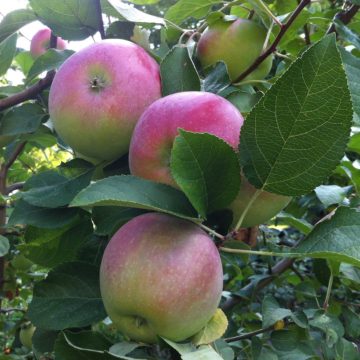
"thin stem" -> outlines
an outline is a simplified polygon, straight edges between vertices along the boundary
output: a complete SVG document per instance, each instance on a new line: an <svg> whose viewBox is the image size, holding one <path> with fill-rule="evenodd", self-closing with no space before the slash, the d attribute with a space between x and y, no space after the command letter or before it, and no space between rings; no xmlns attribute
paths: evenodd
<svg viewBox="0 0 360 360"><path fill-rule="evenodd" d="M282 24L272 12L269 8L262 0L259 0L257 1L263 9L268 15L277 25L281 27L283 26Z"/></svg>
<svg viewBox="0 0 360 360"><path fill-rule="evenodd" d="M239 86L251 84L269 84L269 81L264 80L260 80L250 79L251 80L246 80L235 84L233 85Z"/></svg>
<svg viewBox="0 0 360 360"><path fill-rule="evenodd" d="M219 250L227 253L240 254L256 255L263 256L280 256L287 257L292 256L289 254L285 254L270 252L265 251L261 251L242 249L231 249L233 248L220 247Z"/></svg>
<svg viewBox="0 0 360 360"><path fill-rule="evenodd" d="M326 311L328 310L330 298L333 285L334 277L333 271L331 271L330 277L329 279L327 291L325 299L323 306L324 310Z"/></svg>
<svg viewBox="0 0 360 360"><path fill-rule="evenodd" d="M233 83L237 83L242 80L252 72L269 56L276 51L278 45L285 34L295 20L306 6L310 4L311 0L302 0L290 17L286 23L281 26L280 30L273 43L269 46L267 50L260 55L253 63L252 65L241 74L240 74L238 78L233 81Z"/></svg>
<svg viewBox="0 0 360 360"><path fill-rule="evenodd" d="M242 213L238 222L234 230L237 231L241 228L243 222L248 212L255 201L262 191L263 190L257 190L254 194L251 199L248 203L246 207Z"/></svg>
<svg viewBox="0 0 360 360"><path fill-rule="evenodd" d="M95 9L97 17L98 29L99 32L101 36L101 39L105 39L106 37L103 20L102 14L101 1L99 0L95 0Z"/></svg>
<svg viewBox="0 0 360 360"><path fill-rule="evenodd" d="M214 230L210 228L203 224L200 224L200 227L204 229L204 230L218 238L222 241L226 240L224 239L226 238L222 235L218 233Z"/></svg>
<svg viewBox="0 0 360 360"><path fill-rule="evenodd" d="M223 339L228 343L233 342L241 340L249 339L257 335L270 331L274 330L274 326L271 326L257 330L241 335Z"/></svg>

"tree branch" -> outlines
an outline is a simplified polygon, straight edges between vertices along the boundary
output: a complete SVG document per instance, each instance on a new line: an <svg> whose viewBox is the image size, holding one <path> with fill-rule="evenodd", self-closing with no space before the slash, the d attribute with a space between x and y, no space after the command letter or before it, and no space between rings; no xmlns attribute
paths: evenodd
<svg viewBox="0 0 360 360"><path fill-rule="evenodd" d="M360 7L359 5L352 5L348 10L344 10L336 14L334 18L334 22L336 20L340 20L344 25L347 25L357 13L359 11ZM329 34L335 32L336 32L336 27L335 23L333 22L331 26L329 28L327 32L327 34Z"/></svg>
<svg viewBox="0 0 360 360"><path fill-rule="evenodd" d="M95 7L97 15L98 29L102 39L105 39L106 37L102 15L102 11L101 4L100 0L95 0Z"/></svg>
<svg viewBox="0 0 360 360"><path fill-rule="evenodd" d="M36 98L39 93L49 87L51 84L55 74L54 72L49 72L45 77L32 86L18 93L8 97L0 100L0 111L2 111L13 106L20 104L25 101Z"/></svg>
<svg viewBox="0 0 360 360"><path fill-rule="evenodd" d="M285 34L290 27L301 12L308 4L310 4L311 0L302 0L290 17L286 23L281 26L280 31L276 37L273 43L268 47L266 51L261 54L248 69L247 69L241 74L239 76L233 83L237 83L242 80L252 72L269 56L276 51L278 45Z"/></svg>
<svg viewBox="0 0 360 360"><path fill-rule="evenodd" d="M271 276L261 281L256 285L252 282L245 286L242 290L244 292L252 291L253 296L272 282L276 277L284 272L290 268L294 264L294 259L287 259L282 260L272 268L270 272ZM243 297L236 295L230 298L226 301L225 301L221 307L225 312L230 310L244 299Z"/></svg>
<svg viewBox="0 0 360 360"><path fill-rule="evenodd" d="M274 327L273 325L266 328L261 329L257 330L241 335L229 338L227 338L224 340L228 343L252 338L252 337L266 332L271 331L275 328Z"/></svg>

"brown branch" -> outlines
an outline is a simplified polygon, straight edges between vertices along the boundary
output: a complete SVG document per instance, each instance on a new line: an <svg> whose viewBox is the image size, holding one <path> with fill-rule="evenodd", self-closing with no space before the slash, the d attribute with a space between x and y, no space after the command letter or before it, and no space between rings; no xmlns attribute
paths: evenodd
<svg viewBox="0 0 360 360"><path fill-rule="evenodd" d="M102 39L105 39L106 37L102 15L101 1L99 0L95 0L95 8L97 16L98 28L100 34Z"/></svg>
<svg viewBox="0 0 360 360"><path fill-rule="evenodd" d="M273 325L266 328L261 329L257 330L241 335L233 337L227 338L224 340L228 343L252 338L254 336L270 331L274 330L274 326Z"/></svg>
<svg viewBox="0 0 360 360"><path fill-rule="evenodd" d="M238 78L233 81L233 83L238 83L251 73L270 55L277 50L277 47L283 37L287 31L301 12L308 4L310 4L311 0L302 0L290 17L286 23L282 25L279 32L274 41L267 49L264 53L263 53L254 61L252 65L241 74L240 74Z"/></svg>
<svg viewBox="0 0 360 360"><path fill-rule="evenodd" d="M16 190L21 190L23 187L25 183L26 182L18 182L13 184L12 184L8 186L7 186L6 190L6 194L10 194L12 192Z"/></svg>
<svg viewBox="0 0 360 360"><path fill-rule="evenodd" d="M55 73L51 71L42 79L35 84L28 88L18 93L8 97L0 100L0 111L2 111L13 106L20 104L25 101L36 98L39 93L44 90L50 86L54 77Z"/></svg>
<svg viewBox="0 0 360 360"><path fill-rule="evenodd" d="M357 13L359 11L360 7L359 5L352 5L348 10L344 10L336 14L334 18L334 22L336 20L340 20L344 25L347 25L353 18ZM331 26L329 28L327 32L327 34L329 34L335 32L336 32L336 27L335 23L333 22Z"/></svg>
<svg viewBox="0 0 360 360"><path fill-rule="evenodd" d="M294 264L294 259L283 259L271 269L272 270L268 272L272 275L261 281L254 286L252 282L245 286L242 290L244 292L252 291L253 296L272 282L276 277L284 272L290 268ZM244 298L238 295L230 297L227 301L225 301L221 307L225 312L230 310L244 299Z"/></svg>
<svg viewBox="0 0 360 360"><path fill-rule="evenodd" d="M5 171L5 175L7 175L7 172L16 160L17 158L23 150L26 144L26 142L22 142L16 147L14 151L11 155L7 162L4 164L3 165L1 170L3 171ZM1 171L0 172L1 174Z"/></svg>

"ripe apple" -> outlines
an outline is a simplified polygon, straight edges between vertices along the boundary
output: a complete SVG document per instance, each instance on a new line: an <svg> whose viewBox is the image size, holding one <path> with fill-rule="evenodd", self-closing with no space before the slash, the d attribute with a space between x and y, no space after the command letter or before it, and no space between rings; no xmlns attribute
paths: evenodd
<svg viewBox="0 0 360 360"><path fill-rule="evenodd" d="M148 213L134 218L122 227L113 237L105 250L100 269L100 283L102 298L107 312L116 327L131 339L142 342L155 343L158 335L174 341L182 341L195 334L203 328L215 313L221 297L223 277L221 261L218 250L209 236L195 224L172 216L155 213Z"/></svg>
<svg viewBox="0 0 360 360"><path fill-rule="evenodd" d="M22 344L24 346L30 349L32 348L32 338L36 328L35 326L28 322L21 327L20 333L19 335L20 341Z"/></svg>
<svg viewBox="0 0 360 360"><path fill-rule="evenodd" d="M51 30L49 28L45 28L40 30L33 36L33 37L31 41L30 50L31 55L35 59L46 52L50 47ZM58 37L57 40L57 46L56 48L60 50L64 50L66 48L67 44L62 38Z"/></svg>
<svg viewBox="0 0 360 360"><path fill-rule="evenodd" d="M241 127L243 123L243 118L239 111L227 100L214 94L205 92L182 92L167 96L154 102L143 114L135 128L131 142L129 156L130 171L134 175L173 186L177 186L171 175L169 165L172 146L179 128L194 132L207 132L223 139L236 150L238 146Z"/></svg>
<svg viewBox="0 0 360 360"><path fill-rule="evenodd" d="M158 63L139 46L126 40L112 39L93 44L73 55L64 62L57 73L51 87L49 97L49 112L55 129L61 138L78 153L90 158L109 161L117 159L128 152L130 141L134 126L143 112L152 102L161 97L160 73Z"/></svg>
<svg viewBox="0 0 360 360"><path fill-rule="evenodd" d="M291 197L270 193L263 190L253 203L246 215L241 225L243 228L255 226L256 225L265 223L277 214L288 205L291 200ZM233 211L233 226L237 226L236 225L249 202L257 190L257 189L246 180L244 176L242 176L241 188L235 200L231 203L229 208Z"/></svg>
<svg viewBox="0 0 360 360"><path fill-rule="evenodd" d="M234 21L227 21L221 18L210 25L203 33L198 43L197 50L197 56L204 68L223 60L227 66L229 75L232 81L236 80L255 60L258 56L262 53L267 33L266 29L254 21L245 19L238 19ZM257 80L262 79L270 72L272 65L272 58L270 55L259 67L246 77L246 80Z"/></svg>

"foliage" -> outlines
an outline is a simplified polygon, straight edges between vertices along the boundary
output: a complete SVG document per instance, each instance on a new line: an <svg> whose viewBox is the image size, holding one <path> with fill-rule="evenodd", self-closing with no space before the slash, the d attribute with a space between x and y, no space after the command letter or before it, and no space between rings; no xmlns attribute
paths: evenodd
<svg viewBox="0 0 360 360"><path fill-rule="evenodd" d="M7 14L0 23L0 168L0 345L3 352L0 359L107 359L255 359L301 359L354 360L359 358L360 340L360 197L360 38L360 1L235 0L227 2L216 0L116 0L84 1L29 0L27 7ZM227 98L246 116L238 154L219 138L209 134L197 134L180 130L171 152L171 170L178 189L129 175L127 157L96 166L77 157L56 135L48 115L48 91L53 73L74 52L51 49L34 61L27 50L18 46L22 27L36 20L51 28L54 35L73 41L86 39L99 32L104 36L138 41L160 64L163 96L182 91L209 91ZM212 235L220 250L224 269L224 289L221 307L207 326L187 342L178 344L162 338L155 347L131 342L115 329L106 315L100 296L98 274L103 251L114 232L131 218L148 211L164 212L199 224ZM274 55L273 69L264 80L242 80L232 83L222 62L205 69L200 67L196 54L196 43L207 25L225 14L230 22L235 17L250 17L267 28L269 43L263 48ZM241 229L241 218L235 232L230 227L233 215L226 209L240 190L240 170L257 190L254 200L261 190L294 197L288 207L275 218L255 229ZM30 321L36 327L31 349L21 345L19 335L22 327ZM21 74L23 81L19 86L13 83L13 73ZM35 95L30 91L40 85Z"/></svg>

